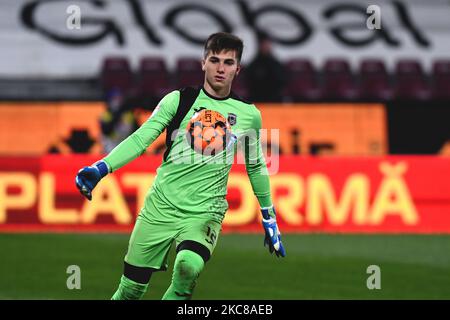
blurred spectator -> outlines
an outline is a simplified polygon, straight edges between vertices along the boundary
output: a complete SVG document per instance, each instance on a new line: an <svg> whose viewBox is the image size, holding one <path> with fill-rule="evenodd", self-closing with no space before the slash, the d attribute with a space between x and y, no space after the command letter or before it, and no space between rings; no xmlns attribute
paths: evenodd
<svg viewBox="0 0 450 320"><path fill-rule="evenodd" d="M139 127L138 122L135 116L134 111L130 104L126 101L124 93L119 89L115 88L110 90L106 95L106 102L107 110L102 116L100 120L102 135L103 152L109 153L113 148L132 133Z"/></svg>
<svg viewBox="0 0 450 320"><path fill-rule="evenodd" d="M279 102L283 100L282 91L287 83L285 70L283 66L274 55L272 49L272 42L268 34L260 33L258 36L258 53L246 70L246 79L248 84L250 100L257 102Z"/></svg>

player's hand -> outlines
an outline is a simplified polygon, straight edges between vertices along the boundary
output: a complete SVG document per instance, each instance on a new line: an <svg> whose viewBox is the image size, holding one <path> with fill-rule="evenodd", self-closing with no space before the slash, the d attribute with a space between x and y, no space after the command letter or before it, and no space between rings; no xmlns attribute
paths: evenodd
<svg viewBox="0 0 450 320"><path fill-rule="evenodd" d="M108 174L108 168L105 162L100 161L90 166L87 166L79 170L75 180L76 185L82 195L86 197L88 200L92 200L92 192L95 187L102 178Z"/></svg>
<svg viewBox="0 0 450 320"><path fill-rule="evenodd" d="M281 240L281 234L277 225L276 216L275 210L273 206L268 208L262 208L261 211L263 217L262 222L265 232L264 246L268 246L270 253L276 252L275 253L277 257L285 257L286 253Z"/></svg>

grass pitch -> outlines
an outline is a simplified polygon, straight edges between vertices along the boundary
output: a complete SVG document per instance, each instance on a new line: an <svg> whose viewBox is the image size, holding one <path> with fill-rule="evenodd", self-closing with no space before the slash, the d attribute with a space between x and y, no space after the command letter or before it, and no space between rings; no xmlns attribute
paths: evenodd
<svg viewBox="0 0 450 320"><path fill-rule="evenodd" d="M207 264L199 279L193 299L287 299L291 300L308 299L450 299L450 235L340 235L318 234L285 234L283 239L287 252L287 257L283 259L270 255L267 249L263 247L263 236L258 234L245 235L233 234L221 236L212 259ZM110 299L116 288L122 273L123 257L126 251L129 235L117 234L0 234L0 299ZM150 287L144 299L160 299L169 285L175 252L172 248L170 256L170 266L168 271L155 273L152 277ZM69 275L65 272L70 264L81 267L81 290L69 290L65 284ZM378 265L381 271L381 289L368 290L366 284L369 275L366 268L371 265Z"/></svg>

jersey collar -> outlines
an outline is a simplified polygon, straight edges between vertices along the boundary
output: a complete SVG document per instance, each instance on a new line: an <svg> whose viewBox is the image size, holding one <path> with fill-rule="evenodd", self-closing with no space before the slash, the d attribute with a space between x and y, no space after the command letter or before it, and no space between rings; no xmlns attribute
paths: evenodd
<svg viewBox="0 0 450 320"><path fill-rule="evenodd" d="M212 99L222 101L220 100L225 100L229 99L232 95L232 91L230 89L230 92L228 96L222 98L216 97L210 94L205 90L204 86L201 86L201 88L204 94L208 96L208 97Z"/></svg>

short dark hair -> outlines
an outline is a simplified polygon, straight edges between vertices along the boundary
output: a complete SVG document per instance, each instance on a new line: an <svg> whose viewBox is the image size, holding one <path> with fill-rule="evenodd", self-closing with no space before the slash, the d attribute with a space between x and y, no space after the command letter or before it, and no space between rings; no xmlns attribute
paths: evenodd
<svg viewBox="0 0 450 320"><path fill-rule="evenodd" d="M204 51L204 55L205 59L210 52L214 53L218 53L224 50L226 51L231 50L235 51L238 62L242 61L241 60L243 49L243 41L238 37L232 34L224 32L219 32L210 35L205 43Z"/></svg>

